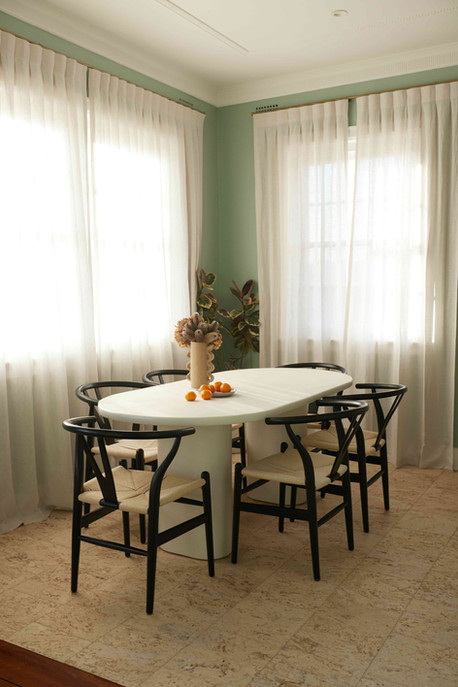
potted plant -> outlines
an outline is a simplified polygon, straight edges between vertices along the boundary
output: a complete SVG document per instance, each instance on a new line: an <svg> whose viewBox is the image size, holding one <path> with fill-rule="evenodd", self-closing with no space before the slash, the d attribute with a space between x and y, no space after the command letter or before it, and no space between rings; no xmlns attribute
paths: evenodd
<svg viewBox="0 0 458 687"><path fill-rule="evenodd" d="M254 290L254 281L250 279L240 288L233 280L233 287L230 287L230 291L237 301L237 307L229 310L219 307L218 302L213 292L213 287L216 280L215 274L211 272L207 273L201 268L197 273L197 291L196 306L199 313L206 322L218 321L220 328L228 334L232 339L234 347L237 351L237 355L231 355L226 363L227 369L234 369L243 367L243 363L246 355L251 352L259 352L259 301Z"/></svg>

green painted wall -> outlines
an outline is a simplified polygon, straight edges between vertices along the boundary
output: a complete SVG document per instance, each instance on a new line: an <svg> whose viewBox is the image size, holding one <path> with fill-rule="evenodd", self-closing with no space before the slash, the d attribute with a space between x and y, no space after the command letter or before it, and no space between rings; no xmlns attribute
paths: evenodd
<svg viewBox="0 0 458 687"><path fill-rule="evenodd" d="M203 226L202 261L206 263L213 263L218 255L217 208L217 148L216 144L217 126L217 108L188 94L110 60L15 18L0 11L0 29L11 32L16 35L71 57L79 61L177 101L182 102L206 113L204 125L203 178Z"/></svg>

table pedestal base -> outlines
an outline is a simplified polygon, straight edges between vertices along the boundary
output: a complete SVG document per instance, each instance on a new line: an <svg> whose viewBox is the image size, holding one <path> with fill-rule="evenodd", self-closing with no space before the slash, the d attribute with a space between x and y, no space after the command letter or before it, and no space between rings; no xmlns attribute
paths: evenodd
<svg viewBox="0 0 458 687"><path fill-rule="evenodd" d="M210 475L213 525L214 553L215 558L226 557L231 551L231 534L232 524L230 515L232 511L232 447L231 443L232 435L231 425L205 426L196 428L196 434L183 438L178 453L169 469L169 473L178 473L187 477L198 477L205 469ZM166 551L198 559L207 559L204 525L195 529L169 542L161 547ZM161 507L159 525L161 531L200 513L198 507L176 503L172 503ZM170 445L169 440L160 441L159 461L168 452ZM197 491L189 496L201 499L201 492ZM161 425L160 429L167 429Z"/></svg>

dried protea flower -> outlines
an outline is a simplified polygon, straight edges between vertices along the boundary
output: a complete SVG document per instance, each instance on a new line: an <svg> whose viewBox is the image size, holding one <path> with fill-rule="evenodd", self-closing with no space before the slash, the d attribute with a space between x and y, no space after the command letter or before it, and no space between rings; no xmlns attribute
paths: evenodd
<svg viewBox="0 0 458 687"><path fill-rule="evenodd" d="M210 323L206 322L199 313L194 313L191 317L181 319L177 324L175 330L175 339L180 347L189 347L192 342L205 343L212 349L216 350L222 345L222 337L217 320Z"/></svg>

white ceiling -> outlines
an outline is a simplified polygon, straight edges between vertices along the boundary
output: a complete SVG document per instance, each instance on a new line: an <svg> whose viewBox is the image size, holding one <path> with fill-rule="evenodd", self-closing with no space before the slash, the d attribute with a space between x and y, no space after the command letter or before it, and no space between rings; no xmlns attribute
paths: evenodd
<svg viewBox="0 0 458 687"><path fill-rule="evenodd" d="M173 0L29 0L0 0L0 9L12 15L208 102L221 106L366 80L458 64L458 0ZM335 18L331 12L337 9L349 10L346 16Z"/></svg>

